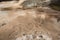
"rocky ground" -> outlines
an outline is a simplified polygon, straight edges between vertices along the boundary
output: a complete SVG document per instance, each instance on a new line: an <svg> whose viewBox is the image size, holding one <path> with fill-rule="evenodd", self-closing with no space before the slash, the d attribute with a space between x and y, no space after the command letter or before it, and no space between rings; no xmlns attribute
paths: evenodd
<svg viewBox="0 0 60 40"><path fill-rule="evenodd" d="M59 20L60 16L60 12L55 10L53 10L47 7L41 8L25 9L24 9L16 7L12 6L14 7L11 6L15 3L11 2L10 3L8 2L5 3L5 2L2 3L0 3L1 4L0 7L0 40L60 40L60 18ZM8 4L9 6L7 6ZM11 5L9 5L9 4L10 4Z"/></svg>

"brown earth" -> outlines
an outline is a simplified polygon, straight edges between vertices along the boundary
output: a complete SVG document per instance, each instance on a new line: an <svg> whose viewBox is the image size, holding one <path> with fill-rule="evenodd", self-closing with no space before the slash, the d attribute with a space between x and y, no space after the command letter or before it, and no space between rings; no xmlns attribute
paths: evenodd
<svg viewBox="0 0 60 40"><path fill-rule="evenodd" d="M60 40L60 22L57 22L57 18L55 18L55 16L60 16L60 14L59 14L60 12L57 12L49 9L49 10L46 10L46 9L40 9L38 8L38 9L27 9L27 10L18 9L18 10L2 11L0 12L0 16L1 18L0 19L1 21L0 21L0 40L16 40L17 37L22 36L23 34L37 34L38 33L39 34L39 32L42 32L43 34L49 34L50 37L52 37L52 40ZM4 12L3 15L2 12ZM6 12L6 13L5 12ZM4 13L5 13L5 14Z"/></svg>

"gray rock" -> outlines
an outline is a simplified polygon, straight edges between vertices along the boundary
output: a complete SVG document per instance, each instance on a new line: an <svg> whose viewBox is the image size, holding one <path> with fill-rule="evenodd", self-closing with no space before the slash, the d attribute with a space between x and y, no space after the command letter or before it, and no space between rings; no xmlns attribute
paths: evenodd
<svg viewBox="0 0 60 40"><path fill-rule="evenodd" d="M22 8L29 8L38 7L43 6L41 7L48 6L50 4L50 0L28 0L24 1L21 5L24 7Z"/></svg>

